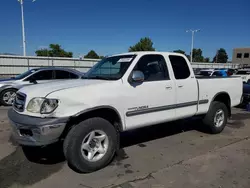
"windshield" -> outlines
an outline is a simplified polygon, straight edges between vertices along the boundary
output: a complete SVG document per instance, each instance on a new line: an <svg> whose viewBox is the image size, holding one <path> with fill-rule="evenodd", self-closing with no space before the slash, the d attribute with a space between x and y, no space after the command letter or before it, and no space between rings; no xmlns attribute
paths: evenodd
<svg viewBox="0 0 250 188"><path fill-rule="evenodd" d="M210 76L212 72L213 71L201 71L199 75L206 76Z"/></svg>
<svg viewBox="0 0 250 188"><path fill-rule="evenodd" d="M19 80L24 78L37 71L36 69L31 69L33 70L29 70L15 77L16 80Z"/></svg>
<svg viewBox="0 0 250 188"><path fill-rule="evenodd" d="M215 71L213 74L213 76L223 76L223 73L219 71Z"/></svg>
<svg viewBox="0 0 250 188"><path fill-rule="evenodd" d="M117 56L109 57L104 59L99 62L85 74L82 78L83 79L94 79L113 80L117 80L121 78L125 73L135 57L135 55L120 55L122 56Z"/></svg>

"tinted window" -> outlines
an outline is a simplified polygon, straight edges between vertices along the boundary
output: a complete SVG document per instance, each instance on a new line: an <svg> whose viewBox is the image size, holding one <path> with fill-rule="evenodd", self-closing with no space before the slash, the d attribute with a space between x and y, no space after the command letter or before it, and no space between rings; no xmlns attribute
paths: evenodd
<svg viewBox="0 0 250 188"><path fill-rule="evenodd" d="M141 57L134 69L134 70L138 70L143 72L145 78L144 81L156 81L169 79L166 63L164 57L160 55L145 55Z"/></svg>
<svg viewBox="0 0 250 188"><path fill-rule="evenodd" d="M244 56L244 58L249 58L249 53L245 53Z"/></svg>
<svg viewBox="0 0 250 188"><path fill-rule="evenodd" d="M55 78L58 79L74 79L78 78L78 76L74 74L67 71L61 70L56 70L55 73Z"/></svg>
<svg viewBox="0 0 250 188"><path fill-rule="evenodd" d="M32 76L33 79L38 80L49 80L53 78L52 73L53 75L53 71L51 70L42 70L44 71L40 71L36 73L33 75Z"/></svg>
<svg viewBox="0 0 250 188"><path fill-rule="evenodd" d="M185 79L189 77L190 75L190 71L188 65L186 61L183 57L179 56L170 55L169 57L173 70L174 74L176 79Z"/></svg>
<svg viewBox="0 0 250 188"><path fill-rule="evenodd" d="M78 79L79 77L79 76L73 73L69 72L69 75L70 79Z"/></svg>
<svg viewBox="0 0 250 188"><path fill-rule="evenodd" d="M241 58L242 57L242 53L237 53L237 58Z"/></svg>

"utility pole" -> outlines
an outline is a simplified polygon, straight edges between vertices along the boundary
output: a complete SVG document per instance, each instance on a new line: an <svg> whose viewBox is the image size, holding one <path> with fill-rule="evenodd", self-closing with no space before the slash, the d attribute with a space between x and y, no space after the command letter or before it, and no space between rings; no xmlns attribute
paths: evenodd
<svg viewBox="0 0 250 188"><path fill-rule="evenodd" d="M217 49L216 56L216 62L215 63L219 62L218 61L218 51Z"/></svg>
<svg viewBox="0 0 250 188"><path fill-rule="evenodd" d="M193 53L194 39L194 33L201 31L199 30L201 29L194 30L190 30L192 29L185 31L187 32L191 32L192 34L191 47L191 57L190 58L192 64L193 61Z"/></svg>
<svg viewBox="0 0 250 188"><path fill-rule="evenodd" d="M26 56L26 45L25 30L24 15L23 0L17 0L20 2L21 8L21 12L22 26L22 39L23 45L22 43L23 51L23 56Z"/></svg>
<svg viewBox="0 0 250 188"><path fill-rule="evenodd" d="M23 56L26 56L26 41L25 30L24 15L24 9L23 0L17 0L20 2L21 8L21 12L22 26L22 41L23 45L22 43L23 51ZM34 2L35 2L35 0L31 1Z"/></svg>

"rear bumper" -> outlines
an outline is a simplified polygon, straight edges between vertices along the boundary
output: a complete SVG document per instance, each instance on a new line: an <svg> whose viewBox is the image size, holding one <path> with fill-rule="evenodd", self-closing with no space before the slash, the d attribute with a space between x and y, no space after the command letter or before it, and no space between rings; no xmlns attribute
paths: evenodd
<svg viewBox="0 0 250 188"><path fill-rule="evenodd" d="M68 117L62 118L44 118L34 117L23 115L18 113L12 109L11 108L8 112L8 118L9 116L10 123L13 129L12 134L14 138L20 145L35 146L42 146L50 144L58 141L67 123L69 118Z"/></svg>

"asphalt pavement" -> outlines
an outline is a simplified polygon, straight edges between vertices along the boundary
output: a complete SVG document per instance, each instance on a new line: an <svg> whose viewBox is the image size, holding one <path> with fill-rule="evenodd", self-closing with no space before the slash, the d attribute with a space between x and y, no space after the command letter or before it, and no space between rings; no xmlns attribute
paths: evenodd
<svg viewBox="0 0 250 188"><path fill-rule="evenodd" d="M122 134L121 143L122 147L114 159L108 167L93 173L87 174L79 174L70 169L64 159L60 145L54 145L36 153L34 159L27 159L24 155L21 149L10 136L11 129L8 122L7 115L7 108L0 106L0 188L48 188L52 187L69 188L106 188L110 187L115 188L180 188L206 187L221 188L241 187L250 188L250 114L242 109L233 109L233 115L224 131L220 134L216 135L207 134L198 120L187 120L153 126L128 132Z"/></svg>

